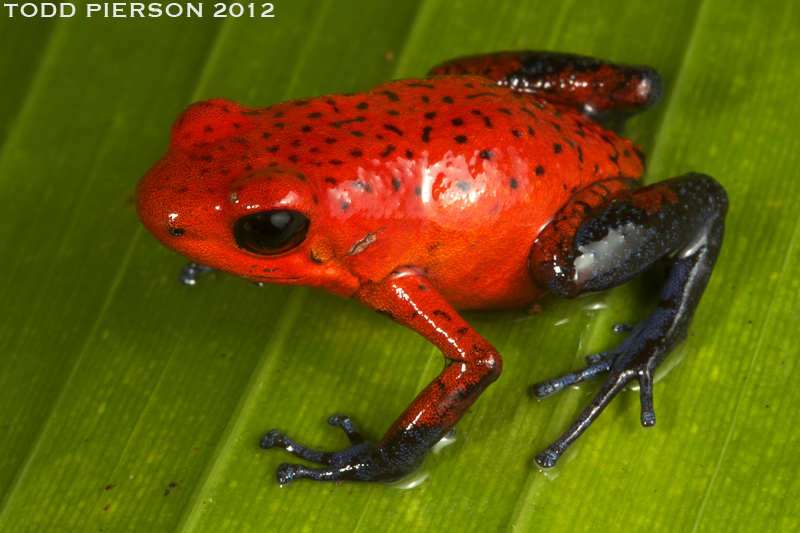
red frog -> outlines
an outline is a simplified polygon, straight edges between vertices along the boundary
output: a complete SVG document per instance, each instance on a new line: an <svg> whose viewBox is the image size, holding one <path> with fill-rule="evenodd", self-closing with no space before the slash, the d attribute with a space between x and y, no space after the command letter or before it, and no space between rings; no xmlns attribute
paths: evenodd
<svg viewBox="0 0 800 533"><path fill-rule="evenodd" d="M160 242L194 261L184 272L184 281L191 284L202 270L217 269L257 282L315 286L341 297L351 298L424 336L444 353L447 365L376 442L365 441L345 415L332 415L327 422L344 430L353 446L341 452L325 453L307 449L274 429L261 438L261 448L279 447L323 467L281 464L277 477L282 484L301 478L332 481L393 481L413 471L501 372L501 354L456 313L456 309L496 309L528 305L548 291L564 299L621 285L666 257L670 259L665 283L657 308L634 328L617 349L587 357L587 368L534 386L539 397L603 373L609 374L602 388L566 433L536 458L541 467L551 467L627 383L637 379L641 386L641 422L646 427L655 424L652 395L653 373L671 349L683 341L721 248L728 202L724 189L710 176L692 173L636 189L645 165L640 148L606 128L620 126L627 116L655 105L663 94L660 75L652 68L627 66L574 55L540 52L510 52L464 58L438 65L427 78L387 82L361 94L342 94L295 100L262 108L249 108L225 99L210 99L190 105L174 123L167 152L139 182L135 199L140 220Z"/></svg>

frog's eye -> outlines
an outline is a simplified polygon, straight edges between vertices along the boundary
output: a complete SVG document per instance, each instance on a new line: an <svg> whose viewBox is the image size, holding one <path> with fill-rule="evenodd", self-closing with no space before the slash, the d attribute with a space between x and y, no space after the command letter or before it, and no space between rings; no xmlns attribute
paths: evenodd
<svg viewBox="0 0 800 533"><path fill-rule="evenodd" d="M309 219L300 212L289 210L271 210L254 213L241 218L234 224L234 236L238 246L253 253L261 255L276 255L287 251L299 245L305 238L309 225Z"/></svg>

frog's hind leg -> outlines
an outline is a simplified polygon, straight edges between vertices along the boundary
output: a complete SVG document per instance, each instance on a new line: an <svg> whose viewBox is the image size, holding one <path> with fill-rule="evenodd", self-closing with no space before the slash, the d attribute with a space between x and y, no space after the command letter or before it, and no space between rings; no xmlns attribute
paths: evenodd
<svg viewBox="0 0 800 533"><path fill-rule="evenodd" d="M636 190L627 189L620 179L597 183L578 193L554 218L539 236L530 256L530 266L536 281L560 297L573 298L584 292L605 290L630 280L664 257L670 256L665 284L658 305L650 315L636 326L617 349L587 358L587 368L534 386L534 393L542 398L565 387L604 373L609 374L602 388L569 429L535 460L543 467L553 467L563 453L600 414L627 383L638 379L641 389L641 422L646 428L655 424L652 392L653 376L656 369L671 350L685 339L694 313L709 280L722 243L728 200L724 189L710 176L691 173Z"/></svg>
<svg viewBox="0 0 800 533"><path fill-rule="evenodd" d="M656 70L646 66L631 66L573 54L535 51L517 51L464 57L443 63L433 68L428 75L448 75L471 74L491 79L513 90L561 105L577 109L606 127L617 131L621 130L626 118L657 105L663 93L662 78Z"/></svg>

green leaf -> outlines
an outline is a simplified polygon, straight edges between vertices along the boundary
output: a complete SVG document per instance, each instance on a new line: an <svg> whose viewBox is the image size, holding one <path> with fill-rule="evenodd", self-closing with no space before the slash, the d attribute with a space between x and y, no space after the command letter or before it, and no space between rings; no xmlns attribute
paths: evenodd
<svg viewBox="0 0 800 533"><path fill-rule="evenodd" d="M796 368L800 322L799 232L800 72L800 6L790 0L619 1L511 2L440 0L394 2L299 0L273 3L275 18L214 18L214 3L204 3L203 17L88 17L81 2L72 18L10 17L6 7L0 20L0 185L5 201L0 212L0 302L0 529L12 531L608 531L626 528L637 531L796 531L800 526L800 502ZM657 67L667 83L662 106L632 120L625 132L649 153L648 182L695 170L713 175L727 188L731 202L725 246L688 338L671 358L677 365L655 386L657 427L646 431L639 426L638 394L624 392L550 473L539 472L532 458L565 429L600 385L594 382L538 402L529 396L530 384L579 368L583 356L619 343L609 326L642 318L659 292L656 273L617 290L571 302L544 299L540 315L518 310L464 315L504 355L504 373L461 421L456 442L425 462L428 480L410 491L382 485L276 484L273 473L288 454L258 449L259 436L274 426L316 448L343 448L344 436L324 423L333 411L351 414L364 434L377 438L441 367L441 356L426 340L355 304L307 289L274 286L259 288L226 275L207 276L194 288L182 287L176 275L185 260L162 248L139 224L132 202L133 188L144 171L163 154L172 121L188 102L219 95L254 107L324 93L361 90L386 79L419 76L436 63L458 55L521 48L566 51Z"/></svg>

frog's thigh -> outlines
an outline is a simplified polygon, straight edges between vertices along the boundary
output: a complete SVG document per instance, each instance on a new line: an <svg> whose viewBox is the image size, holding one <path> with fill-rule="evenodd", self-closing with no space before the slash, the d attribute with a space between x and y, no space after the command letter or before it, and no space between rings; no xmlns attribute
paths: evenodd
<svg viewBox="0 0 800 533"><path fill-rule="evenodd" d="M515 91L577 109L588 115L601 118L611 112L624 112L626 116L637 113L654 106L659 102L663 93L663 83L660 75L655 69L645 66L633 66L572 54L537 51L515 51L471 56L455 59L435 66L428 75L475 75L490 79Z"/></svg>
<svg viewBox="0 0 800 533"><path fill-rule="evenodd" d="M610 180L596 183L580 192L564 206L539 236L532 249L529 263L534 278L544 288L563 298L573 298L584 292L605 290L627 282L669 254L688 247L688 243L713 217L724 216L728 203L724 190L712 177L692 173L638 189L628 189L625 180Z"/></svg>

